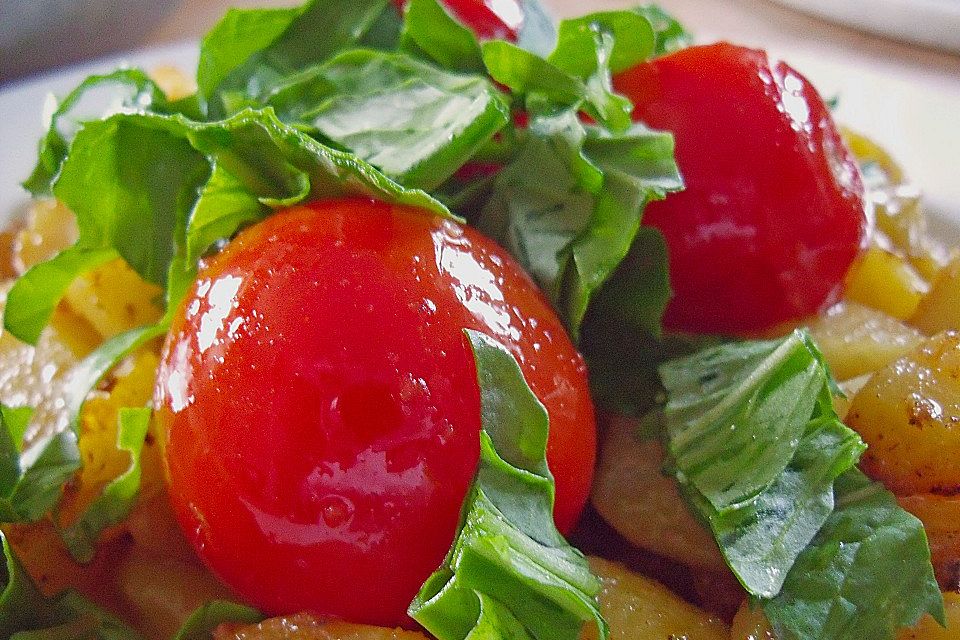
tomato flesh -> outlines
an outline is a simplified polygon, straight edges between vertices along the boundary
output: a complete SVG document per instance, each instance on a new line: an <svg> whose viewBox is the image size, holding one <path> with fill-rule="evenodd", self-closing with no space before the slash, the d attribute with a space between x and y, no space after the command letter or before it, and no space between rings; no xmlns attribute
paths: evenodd
<svg viewBox="0 0 960 640"><path fill-rule="evenodd" d="M439 566L452 541L462 503L479 456L479 394L475 366L462 329L479 329L506 345L519 362L530 386L547 408L551 422L547 456L557 484L556 522L563 531L573 525L588 495L595 453L594 416L582 361L550 307L526 275L499 247L472 229L413 209L355 199L328 201L284 211L243 232L205 265L174 322L164 349L155 398L157 417L165 434L171 498L182 527L207 565L242 597L270 615L304 611L382 626L405 623L405 609L428 575Z"/></svg>
<svg viewBox="0 0 960 640"><path fill-rule="evenodd" d="M816 312L839 298L844 275L863 244L866 226L862 181L855 162L844 146L826 106L809 81L784 63L772 61L765 52L723 43L689 48L642 64L615 77L615 88L635 102L634 118L654 128L674 132L677 161L687 189L648 206L643 222L663 231L669 248L670 275L675 294L666 311L665 324L670 329L697 332L752 332Z"/></svg>
<svg viewBox="0 0 960 640"><path fill-rule="evenodd" d="M451 13L474 32L480 39L503 39L511 41L516 41L524 22L524 10L521 0L441 0L441 4L445 6ZM409 0L393 0L396 5L402 12Z"/></svg>

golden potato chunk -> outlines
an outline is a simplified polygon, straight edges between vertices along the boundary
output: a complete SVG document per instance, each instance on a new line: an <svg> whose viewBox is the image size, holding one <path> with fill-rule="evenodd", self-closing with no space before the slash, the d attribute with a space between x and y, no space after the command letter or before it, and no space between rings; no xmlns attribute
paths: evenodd
<svg viewBox="0 0 960 640"><path fill-rule="evenodd" d="M269 619L255 625L221 625L214 633L214 640L428 640L424 634L414 631L323 620L307 614L300 614L291 616Z"/></svg>
<svg viewBox="0 0 960 640"><path fill-rule="evenodd" d="M931 616L925 615L914 628L903 630L898 636L898 640L960 640L960 593L950 592L944 594L944 600L946 612L947 624L946 628L941 627Z"/></svg>
<svg viewBox="0 0 960 640"><path fill-rule="evenodd" d="M105 340L127 330L156 322L163 313L156 302L162 294L160 287L145 281L121 259L115 259L77 278L66 291L64 300L77 314L84 318Z"/></svg>
<svg viewBox="0 0 960 640"><path fill-rule="evenodd" d="M637 421L622 417L612 417L607 426L592 494L593 505L603 518L623 536L636 545L690 566L717 572L727 571L726 565L712 537L689 512L673 479L666 476L661 471L664 453L661 444L654 440L643 441L636 437Z"/></svg>
<svg viewBox="0 0 960 640"><path fill-rule="evenodd" d="M123 597L128 620L149 638L157 640L169 640L191 613L206 601L216 599L231 599L230 592L197 560L187 561L149 552L135 546L119 566L117 580Z"/></svg>
<svg viewBox="0 0 960 640"><path fill-rule="evenodd" d="M947 618L947 629L943 628L927 614L923 616L915 627L901 630L897 636L898 640L960 640L960 594L953 592L947 592L944 596ZM778 636L773 632L762 611L751 609L745 600L733 621L730 640L778 640Z"/></svg>
<svg viewBox="0 0 960 640"><path fill-rule="evenodd" d="M179 100L197 92L197 86L192 77L187 75L180 68L170 65L161 65L155 67L150 70L149 74L151 78L161 89L166 95L169 100Z"/></svg>
<svg viewBox="0 0 960 640"><path fill-rule="evenodd" d="M16 235L13 248L13 267L21 274L33 265L51 259L61 251L75 243L79 235L74 214L59 201L47 199L34 201L31 205L23 227Z"/></svg>
<svg viewBox="0 0 960 640"><path fill-rule="evenodd" d="M772 629L761 609L757 608L751 608L749 601L745 599L742 603L733 620L731 627L731 640L778 640L777 636Z"/></svg>
<svg viewBox="0 0 960 640"><path fill-rule="evenodd" d="M881 246L874 244L861 255L848 273L846 283L846 295L848 299L875 308L897 319L906 320L914 315L922 298L929 289L929 285L920 275L908 260Z"/></svg>
<svg viewBox="0 0 960 640"><path fill-rule="evenodd" d="M942 496L926 494L898 498L902 507L916 516L923 522L930 546L933 566L942 589L960 590L960 496Z"/></svg>
<svg viewBox="0 0 960 640"><path fill-rule="evenodd" d="M880 311L852 301L847 301L834 306L812 323L809 328L812 336L822 351L835 377L839 380L848 380L875 371L915 348L924 339L919 331Z"/></svg>
<svg viewBox="0 0 960 640"><path fill-rule="evenodd" d="M939 274L930 291L921 301L911 323L929 335L942 331L960 329L960 257L952 262Z"/></svg>
<svg viewBox="0 0 960 640"><path fill-rule="evenodd" d="M689 640L719 640L728 638L729 630L724 623L682 599L659 583L627 569L622 565L599 558L590 558L591 568L601 581L602 589L599 598L602 614L609 624L611 640L664 640L668 638L685 638ZM588 623L581 634L581 640L596 640L596 628Z"/></svg>
<svg viewBox="0 0 960 640"><path fill-rule="evenodd" d="M853 399L845 421L860 434L869 446L861 461L861 466L865 472L884 483L900 496L921 493L954 494L960 491L960 395L960 332L946 332L930 338L913 351L875 373Z"/></svg>

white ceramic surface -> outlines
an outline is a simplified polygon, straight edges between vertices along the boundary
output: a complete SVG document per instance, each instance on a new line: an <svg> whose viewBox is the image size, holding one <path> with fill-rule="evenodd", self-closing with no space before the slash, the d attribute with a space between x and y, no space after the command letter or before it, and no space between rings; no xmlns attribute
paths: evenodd
<svg viewBox="0 0 960 640"><path fill-rule="evenodd" d="M960 52L960 1L956 0L773 0L805 13L815 15L852 27L897 39L953 51Z"/></svg>
<svg viewBox="0 0 960 640"><path fill-rule="evenodd" d="M137 46L153 26L163 19L181 0L0 0L0 82L40 70Z"/></svg>
<svg viewBox="0 0 960 640"><path fill-rule="evenodd" d="M837 120L874 138L887 148L921 187L940 224L933 231L954 236L960 223L960 93L921 79L892 79L875 70L866 70L853 64L794 53L779 53L817 85L824 96L839 96ZM42 119L43 106L48 94L64 95L88 74L111 70L122 64L147 68L162 64L174 64L190 72L196 67L197 51L195 43L182 43L133 53L53 72L0 89L0 215L5 219L27 202L27 195L18 184L29 174L34 162L37 142L43 130Z"/></svg>

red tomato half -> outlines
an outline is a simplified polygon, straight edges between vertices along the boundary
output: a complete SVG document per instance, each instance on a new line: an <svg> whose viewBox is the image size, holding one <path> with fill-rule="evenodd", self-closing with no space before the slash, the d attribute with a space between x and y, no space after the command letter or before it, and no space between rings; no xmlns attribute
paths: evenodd
<svg viewBox="0 0 960 640"><path fill-rule="evenodd" d="M862 245L866 227L861 177L820 96L806 79L784 63L771 61L765 52L724 44L688 48L638 66L615 77L615 87L635 102L634 118L652 127L674 132L677 161L686 183L686 190L648 206L644 222L663 231L669 248L671 281L676 295L667 309L665 323L669 328L695 332L750 332L813 313L839 298L844 275Z"/></svg>
<svg viewBox="0 0 960 640"><path fill-rule="evenodd" d="M524 20L524 11L521 0L440 0L442 4L457 18L476 33L482 39L505 39L511 41L516 41ZM393 0L397 7L402 11L407 4L409 0Z"/></svg>
<svg viewBox="0 0 960 640"><path fill-rule="evenodd" d="M392 625L404 622L406 608L428 575L439 566L452 541L464 496L479 456L479 395L475 365L462 329L479 329L506 345L519 362L529 385L548 409L551 425L547 456L557 484L556 520L561 530L572 527L588 495L595 454L594 416L582 361L550 307L526 275L498 246L472 229L418 211L354 198L289 209L243 232L204 267L173 324L162 358L154 404L165 435L171 498L184 530L207 565L242 597L271 614L308 611L358 622Z"/></svg>

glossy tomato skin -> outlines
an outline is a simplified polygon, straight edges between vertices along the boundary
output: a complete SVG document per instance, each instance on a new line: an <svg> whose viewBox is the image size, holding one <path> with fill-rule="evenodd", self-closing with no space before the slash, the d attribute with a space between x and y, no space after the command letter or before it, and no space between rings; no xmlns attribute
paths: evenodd
<svg viewBox="0 0 960 640"><path fill-rule="evenodd" d="M650 126L674 132L677 161L687 189L648 206L643 223L659 228L666 236L670 257L670 273L675 295L666 312L665 325L671 329L696 332L753 332L814 313L839 298L844 275L863 244L867 225L861 179L857 166L842 142L826 106L809 81L785 64L770 60L765 52L723 43L689 48L645 63L615 77L614 86L635 103L634 118Z"/></svg>
<svg viewBox="0 0 960 640"><path fill-rule="evenodd" d="M491 39L503 39L511 41L516 41L524 22L524 9L522 0L441 0L441 4L445 6L454 16L476 33L478 37L484 40ZM409 0L394 0L395 4L402 12Z"/></svg>
<svg viewBox="0 0 960 640"><path fill-rule="evenodd" d="M565 530L577 519L589 491L595 451L594 415L582 362L550 307L525 274L500 248L475 231L420 211L363 200L337 200L286 210L243 232L205 266L173 324L162 358L154 404L165 438L171 497L182 527L205 562L244 599L270 614L310 611L352 621L388 625L405 623L405 609L428 575L439 566L452 541L462 501L479 459L479 394L475 366L462 330L470 327L487 333L508 347L551 416L548 459L557 481L556 521Z"/></svg>

